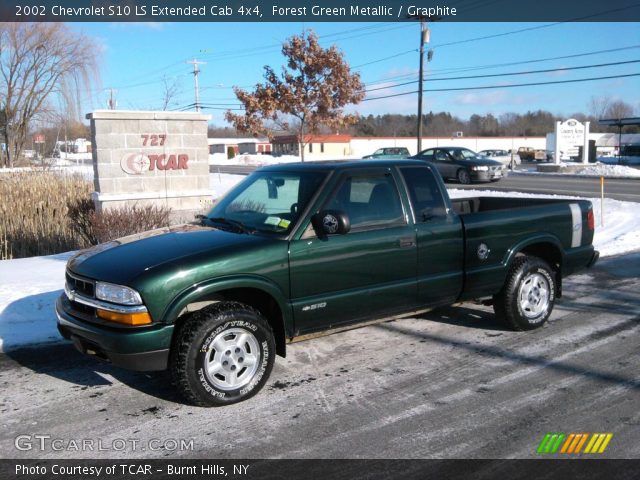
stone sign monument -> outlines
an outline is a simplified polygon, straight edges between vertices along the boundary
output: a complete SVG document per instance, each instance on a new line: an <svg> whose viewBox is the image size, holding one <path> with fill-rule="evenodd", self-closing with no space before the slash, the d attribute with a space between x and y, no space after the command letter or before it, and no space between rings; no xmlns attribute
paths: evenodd
<svg viewBox="0 0 640 480"><path fill-rule="evenodd" d="M104 110L87 114L91 127L95 193L93 197L97 211L133 205L151 205L166 206L172 210L172 220L177 221L192 220L195 213L202 212L210 203L207 132L209 116L196 113L178 112L128 111Z"/></svg>
<svg viewBox="0 0 640 480"><path fill-rule="evenodd" d="M589 128L590 122L581 123L574 119L569 119L563 122L556 122L555 131L555 143L554 160L556 164L560 163L562 158L577 157L582 147L582 163L588 163L588 149Z"/></svg>

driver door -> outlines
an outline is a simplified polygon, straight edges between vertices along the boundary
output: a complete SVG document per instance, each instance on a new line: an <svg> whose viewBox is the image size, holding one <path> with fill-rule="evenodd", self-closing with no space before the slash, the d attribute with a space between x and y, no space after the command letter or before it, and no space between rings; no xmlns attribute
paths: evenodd
<svg viewBox="0 0 640 480"><path fill-rule="evenodd" d="M397 186L398 179L390 168L364 169L343 172L335 188L320 210L340 211L347 215L352 228L347 234L318 235L310 224L301 237L290 244L290 261L291 297L297 335L331 328L408 309L416 305L417 297L417 254L415 229L409 225L406 206L402 203Z"/></svg>

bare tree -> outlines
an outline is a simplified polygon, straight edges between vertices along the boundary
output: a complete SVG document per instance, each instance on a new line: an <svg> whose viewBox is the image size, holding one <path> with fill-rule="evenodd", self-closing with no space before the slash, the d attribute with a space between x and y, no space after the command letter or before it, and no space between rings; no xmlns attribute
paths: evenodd
<svg viewBox="0 0 640 480"><path fill-rule="evenodd" d="M161 110L166 110L171 105L176 105L176 98L180 92L180 86L177 77L171 78L164 75L162 78L162 87L163 91L162 98L162 105Z"/></svg>
<svg viewBox="0 0 640 480"><path fill-rule="evenodd" d="M605 111L606 118L620 119L625 118L632 117L634 112L633 106L623 101L614 101L608 105L606 112Z"/></svg>
<svg viewBox="0 0 640 480"><path fill-rule="evenodd" d="M20 156L28 136L29 126L32 121L47 110L47 102L57 96L59 101L65 104L67 111L77 113L81 92L90 85L90 81L97 78L97 59L99 51L95 43L89 38L70 29L66 25L59 23L1 23L0 29L0 116L3 120L0 124L1 132L7 147L5 164L10 167Z"/></svg>
<svg viewBox="0 0 640 480"><path fill-rule="evenodd" d="M294 35L283 44L282 52L288 62L279 75L269 66L264 67L264 84L257 84L254 91L250 93L237 87L233 88L245 111L242 115L228 111L225 116L226 120L233 124L239 131L270 135L275 128L292 131L297 135L303 162L308 133L316 133L323 126L334 130L353 123L358 119L356 115L344 113L343 107L349 104L357 104L365 97L364 88L358 73L352 73L341 52L334 46L325 49L319 45L317 37L311 30L299 36Z"/></svg>
<svg viewBox="0 0 640 480"><path fill-rule="evenodd" d="M592 96L589 103L589 113L597 120L605 118L608 109L612 102L611 96L602 96L598 97Z"/></svg>

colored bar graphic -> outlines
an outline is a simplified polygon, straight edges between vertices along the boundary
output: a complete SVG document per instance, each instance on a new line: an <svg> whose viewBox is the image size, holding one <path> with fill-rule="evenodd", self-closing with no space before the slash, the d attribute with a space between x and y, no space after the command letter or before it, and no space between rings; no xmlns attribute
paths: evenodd
<svg viewBox="0 0 640 480"><path fill-rule="evenodd" d="M575 437L575 434L571 433L568 437L561 450L560 453L565 454L563 453L567 453L567 451L570 445Z"/></svg>
<svg viewBox="0 0 640 480"><path fill-rule="evenodd" d="M545 447L547 443L550 439L552 435L549 433L547 433L543 438L537 450L538 455L539 454L546 453L545 451Z"/></svg>
<svg viewBox="0 0 640 480"><path fill-rule="evenodd" d="M582 453L589 454L600 454L604 453L614 435L611 433L568 433L552 433L545 434L537 449L537 454L553 454L557 453L564 454L578 454Z"/></svg>

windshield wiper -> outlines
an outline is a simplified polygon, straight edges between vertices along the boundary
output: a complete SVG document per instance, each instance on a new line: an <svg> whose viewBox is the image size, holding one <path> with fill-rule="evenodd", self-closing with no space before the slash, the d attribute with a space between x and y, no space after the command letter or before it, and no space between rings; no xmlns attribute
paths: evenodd
<svg viewBox="0 0 640 480"><path fill-rule="evenodd" d="M224 218L225 217L213 217L211 218L207 217L208 220L215 223L222 223L230 226L235 228L242 233L250 234L255 232L255 230L248 227L241 222L236 220Z"/></svg>

